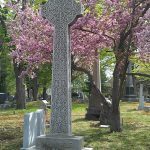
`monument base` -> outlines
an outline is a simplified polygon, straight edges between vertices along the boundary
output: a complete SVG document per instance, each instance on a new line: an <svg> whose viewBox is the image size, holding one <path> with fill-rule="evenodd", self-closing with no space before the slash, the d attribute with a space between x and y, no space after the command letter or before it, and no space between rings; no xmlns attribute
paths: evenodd
<svg viewBox="0 0 150 150"><path fill-rule="evenodd" d="M83 137L79 136L70 136L54 135L47 135L45 136L39 136L36 141L36 150L94 150L89 148L84 148L83 145Z"/></svg>

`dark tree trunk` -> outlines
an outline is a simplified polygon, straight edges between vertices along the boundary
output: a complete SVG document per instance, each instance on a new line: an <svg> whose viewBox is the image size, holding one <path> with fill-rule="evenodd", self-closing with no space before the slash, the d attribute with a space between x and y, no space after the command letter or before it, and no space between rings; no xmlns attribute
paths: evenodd
<svg viewBox="0 0 150 150"><path fill-rule="evenodd" d="M25 105L26 101L25 100L25 92L24 79L21 77L19 77L23 69L23 66L21 64L17 65L14 61L14 69L16 81L16 109L25 109L26 108Z"/></svg>
<svg viewBox="0 0 150 150"><path fill-rule="evenodd" d="M112 97L112 110L111 115L110 130L112 132L119 132L121 131L120 116L119 106L120 96L119 90L120 86L120 84L119 71L117 70L117 66L116 64L113 76L113 82Z"/></svg>
<svg viewBox="0 0 150 150"><path fill-rule="evenodd" d="M33 88L32 86L33 94L33 99L35 102L38 98L38 81L37 77L33 78L32 80Z"/></svg>
<svg viewBox="0 0 150 150"><path fill-rule="evenodd" d="M43 97L44 100L47 99L46 87L43 87L43 95L42 93Z"/></svg>
<svg viewBox="0 0 150 150"><path fill-rule="evenodd" d="M28 101L32 101L32 95L33 95L31 91L32 91L32 89L28 87L27 90L27 95Z"/></svg>
<svg viewBox="0 0 150 150"><path fill-rule="evenodd" d="M111 112L110 127L110 131L113 132L118 132L122 131L121 121L120 116L120 110L119 105L122 94L123 86L125 78L127 68L128 64L128 56L124 56L121 60L121 61L116 62L115 68L113 74L113 81L112 98L112 105ZM121 62L122 60L122 64Z"/></svg>
<svg viewBox="0 0 150 150"><path fill-rule="evenodd" d="M3 70L3 67L2 70L0 70L0 93L7 93L7 88L6 88L6 72L4 72L5 70ZM0 64L1 65L1 64ZM1 67L1 66L0 67Z"/></svg>

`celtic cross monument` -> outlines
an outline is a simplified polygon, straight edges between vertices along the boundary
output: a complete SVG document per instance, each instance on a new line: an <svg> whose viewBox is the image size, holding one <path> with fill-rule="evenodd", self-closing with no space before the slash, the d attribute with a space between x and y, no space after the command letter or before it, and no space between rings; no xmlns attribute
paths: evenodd
<svg viewBox="0 0 150 150"><path fill-rule="evenodd" d="M71 68L70 63L71 59L70 54L69 33L68 29L68 25L74 21L77 16L81 14L81 7L80 3L77 3L73 0L50 0L43 6L42 11L42 15L50 21L55 27L54 39L53 58L53 63L52 84L52 102L51 125L51 133L56 134L60 134L71 135L71 82Z"/></svg>
<svg viewBox="0 0 150 150"><path fill-rule="evenodd" d="M48 2L42 6L42 16L47 19L54 25L55 29L54 36L53 51L53 55L52 86L52 100L50 126L50 134L45 136L41 136L37 139L36 144L37 149L42 150L86 150L88 148L83 148L83 138L78 136L73 136L71 130L71 59L70 46L69 31L69 27L78 17L78 16L82 14L82 6L80 2L75 0L48 0Z"/></svg>

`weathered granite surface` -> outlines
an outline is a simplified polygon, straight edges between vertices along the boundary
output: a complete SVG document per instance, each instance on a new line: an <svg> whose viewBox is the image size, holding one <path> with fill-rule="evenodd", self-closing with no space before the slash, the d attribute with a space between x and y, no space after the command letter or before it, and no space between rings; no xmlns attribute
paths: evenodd
<svg viewBox="0 0 150 150"><path fill-rule="evenodd" d="M48 2L42 6L42 16L48 19L55 27L53 49L53 54L52 77L52 101L51 108L50 131L50 135L42 136L38 137L36 141L36 149L39 150L83 150L83 137L72 136L71 119L71 104L72 106L71 99L71 61L70 42L69 27L78 17L78 16L82 14L82 7L80 2L75 0L48 0Z"/></svg>
<svg viewBox="0 0 150 150"><path fill-rule="evenodd" d="M71 135L71 82L71 55L70 48L69 29L69 25L75 21L78 15L82 14L82 8L80 2L77 3L76 0L50 0L45 4L44 4L41 11L42 11L42 16L48 19L55 27L53 49L52 82L52 103L51 108L52 110L51 115L51 119L50 123L51 125L50 129L52 134L58 134Z"/></svg>

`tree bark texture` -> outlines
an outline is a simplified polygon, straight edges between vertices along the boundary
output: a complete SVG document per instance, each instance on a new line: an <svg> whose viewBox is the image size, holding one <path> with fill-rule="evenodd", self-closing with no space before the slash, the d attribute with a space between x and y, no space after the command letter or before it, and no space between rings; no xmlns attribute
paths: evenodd
<svg viewBox="0 0 150 150"><path fill-rule="evenodd" d="M128 65L128 58L129 57L125 56L123 58L116 62L115 68L113 74L113 81L112 98L112 105L111 112L110 127L110 131L113 132L118 132L122 131L122 128L120 120L121 120L120 117L120 110L119 106L120 100L122 96L122 92L125 79L127 67ZM122 60L122 64L121 62Z"/></svg>
<svg viewBox="0 0 150 150"><path fill-rule="evenodd" d="M23 109L27 108L25 106L26 101L25 100L25 90L24 79L22 77L18 77L20 76L23 69L23 66L21 64L17 65L14 61L14 69L16 81L16 109Z"/></svg>

